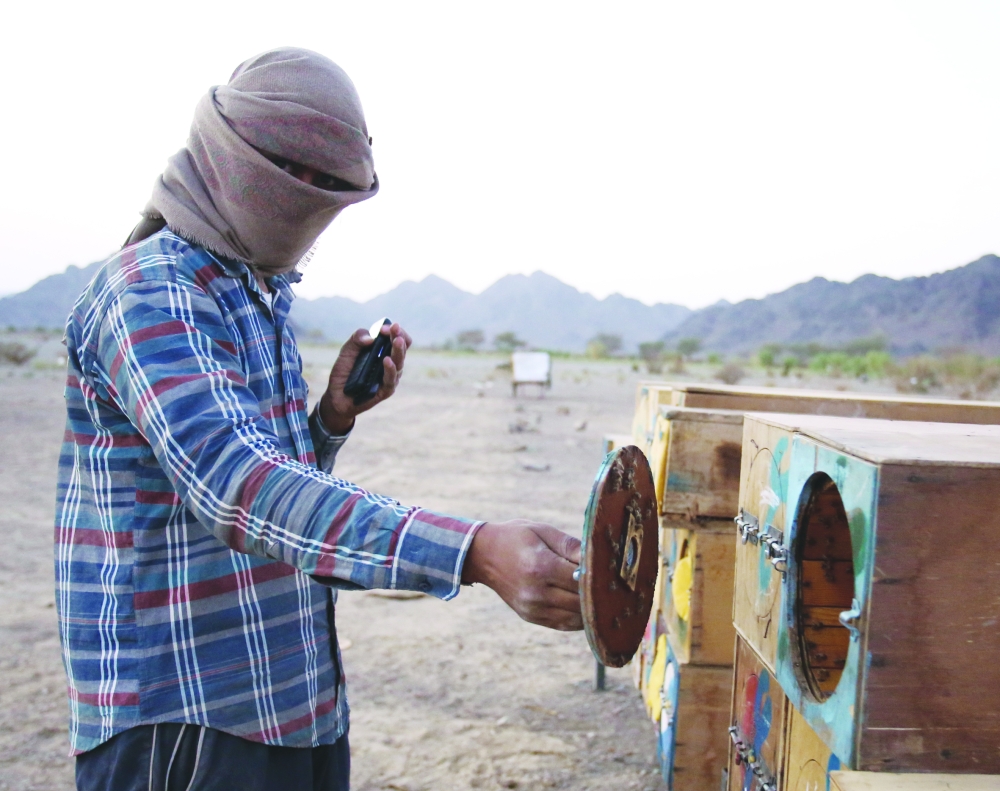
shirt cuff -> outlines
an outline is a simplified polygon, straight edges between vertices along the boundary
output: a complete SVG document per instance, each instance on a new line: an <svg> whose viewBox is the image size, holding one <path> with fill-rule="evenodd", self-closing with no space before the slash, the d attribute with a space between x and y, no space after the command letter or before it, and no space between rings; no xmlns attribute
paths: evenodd
<svg viewBox="0 0 1000 791"><path fill-rule="evenodd" d="M333 469L338 451L350 436L351 430L343 435L334 435L324 424L319 414L318 402L310 414L308 422L315 453L317 467L324 472L330 473Z"/></svg>
<svg viewBox="0 0 1000 791"><path fill-rule="evenodd" d="M394 557L389 588L420 591L444 600L453 599L459 592L464 564L473 539L484 522L448 516L417 508L409 516L402 529Z"/></svg>

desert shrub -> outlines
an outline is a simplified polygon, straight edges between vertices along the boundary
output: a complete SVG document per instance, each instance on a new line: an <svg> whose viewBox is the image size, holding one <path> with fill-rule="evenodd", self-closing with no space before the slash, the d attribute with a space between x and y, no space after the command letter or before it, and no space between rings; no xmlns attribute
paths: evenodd
<svg viewBox="0 0 1000 791"><path fill-rule="evenodd" d="M770 368L774 366L782 347L778 344L768 344L760 348L758 355L758 360L761 366L765 368Z"/></svg>
<svg viewBox="0 0 1000 791"><path fill-rule="evenodd" d="M456 336L456 345L459 349L470 350L475 350L485 342L485 336L482 330L476 329L460 331Z"/></svg>
<svg viewBox="0 0 1000 791"><path fill-rule="evenodd" d="M941 386L941 375L942 361L929 356L921 356L908 359L899 364L892 367L892 373L897 391L904 393L926 393Z"/></svg>
<svg viewBox="0 0 1000 791"><path fill-rule="evenodd" d="M20 342L4 342L0 344L0 360L20 366L32 359L36 354L36 350L31 348Z"/></svg>
<svg viewBox="0 0 1000 791"><path fill-rule="evenodd" d="M879 378L885 376L892 360L888 352L875 350L870 350L861 355L856 355L843 351L823 352L818 354L809 361L809 369L834 377L847 376L858 378L874 377Z"/></svg>
<svg viewBox="0 0 1000 791"><path fill-rule="evenodd" d="M745 371L740 365L734 362L730 362L724 366L715 373L715 377L727 385L735 385L745 377Z"/></svg>
<svg viewBox="0 0 1000 791"><path fill-rule="evenodd" d="M702 343L701 339L692 337L679 339L676 348L678 353L683 356L689 358L701 349Z"/></svg>
<svg viewBox="0 0 1000 791"><path fill-rule="evenodd" d="M874 336L870 337L857 339L844 344L843 349L848 355L855 357L863 357L872 352L887 352L889 347L888 340L885 336Z"/></svg>
<svg viewBox="0 0 1000 791"><path fill-rule="evenodd" d="M639 355L645 364L650 374L658 374L662 372L664 360L665 345L663 341L658 341L654 342L639 343Z"/></svg>
<svg viewBox="0 0 1000 791"><path fill-rule="evenodd" d="M709 364L716 365L721 365L723 361L723 356L717 352L713 352L708 354L706 359Z"/></svg>
<svg viewBox="0 0 1000 791"><path fill-rule="evenodd" d="M622 338L620 335L605 333L600 333L588 342L586 349L586 353L588 357L599 358L603 358L612 356L618 353L622 347Z"/></svg>
<svg viewBox="0 0 1000 791"><path fill-rule="evenodd" d="M781 376L788 376L794 368L800 368L804 366L801 360L793 356L786 356L781 362L782 369Z"/></svg>
<svg viewBox="0 0 1000 791"><path fill-rule="evenodd" d="M498 350L505 352L512 352L526 345L526 341L518 339L514 332L510 331L495 335L493 343Z"/></svg>

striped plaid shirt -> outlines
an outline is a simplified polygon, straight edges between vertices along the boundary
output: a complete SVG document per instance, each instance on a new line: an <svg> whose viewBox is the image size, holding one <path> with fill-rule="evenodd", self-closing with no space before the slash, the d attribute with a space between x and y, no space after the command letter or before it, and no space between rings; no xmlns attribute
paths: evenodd
<svg viewBox="0 0 1000 791"><path fill-rule="evenodd" d="M271 278L273 305L245 266L216 257L165 230L111 257L78 301L68 322L67 427L60 457L55 532L56 599L64 664L68 679L72 752L86 752L129 727L160 722L197 723L266 744L305 747L332 743L347 730L348 710L333 617L336 589L394 588L420 590L447 600L458 594L462 565L478 523L406 507L330 475L340 443L306 407L307 390L294 337L287 320L295 275Z"/></svg>

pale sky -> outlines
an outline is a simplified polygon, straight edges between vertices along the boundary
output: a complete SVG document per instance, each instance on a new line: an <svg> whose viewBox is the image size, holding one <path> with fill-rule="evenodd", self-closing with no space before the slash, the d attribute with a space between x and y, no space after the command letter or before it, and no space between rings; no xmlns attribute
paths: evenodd
<svg viewBox="0 0 1000 791"><path fill-rule="evenodd" d="M846 281L868 272L900 278L950 269L1000 249L1000 72L996 64L1000 6L996 1L785 3L392 2L201 2L192 3L21 3L5 8L0 38L0 61L6 74L0 144L6 156L0 193L0 293L15 292L71 263L86 264L116 249L134 224L167 157L183 145L195 103L210 85L225 82L239 61L281 44L312 48L334 59L354 78L365 108L382 189L377 198L346 210L323 237L298 293L369 298L405 280L436 274L467 290L478 292L505 274L542 270L600 298L616 291L649 303L664 301L696 306L769 294L817 275Z"/></svg>

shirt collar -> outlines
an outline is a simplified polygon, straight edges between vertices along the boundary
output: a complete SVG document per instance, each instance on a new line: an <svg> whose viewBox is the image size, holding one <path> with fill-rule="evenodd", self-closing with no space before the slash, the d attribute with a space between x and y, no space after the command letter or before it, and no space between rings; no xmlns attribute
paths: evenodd
<svg viewBox="0 0 1000 791"><path fill-rule="evenodd" d="M274 312L284 318L292 302L296 297L290 285L300 282L303 274L297 270L265 278L268 285L275 293L275 298L272 303L263 292L258 281L251 268L245 263L224 257L205 250L219 265L228 276L242 281L251 292L256 294L261 301L273 308Z"/></svg>

